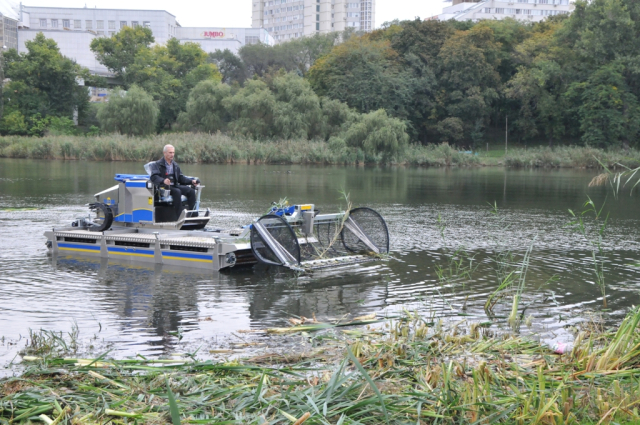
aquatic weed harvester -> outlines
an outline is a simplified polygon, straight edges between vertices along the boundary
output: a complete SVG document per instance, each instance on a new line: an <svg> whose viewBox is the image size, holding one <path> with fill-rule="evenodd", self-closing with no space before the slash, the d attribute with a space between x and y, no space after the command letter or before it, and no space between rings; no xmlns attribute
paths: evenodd
<svg viewBox="0 0 640 425"><path fill-rule="evenodd" d="M46 244L54 255L75 255L147 263L195 267L214 270L259 263L284 267L298 271L310 270L364 262L382 258L389 252L389 236L386 223L380 214L369 208L357 208L332 214L320 214L314 204L286 205L274 205L267 214L240 228L227 230L208 227L212 211L199 209L202 185L195 186L197 202L193 211L183 210L177 218L173 203L187 201L171 199L167 190L156 186L149 179L149 175L115 174L117 184L95 195L95 202L88 204L90 212L88 216L76 219L70 227L58 228L45 232ZM150 173L149 163L144 168Z"/></svg>

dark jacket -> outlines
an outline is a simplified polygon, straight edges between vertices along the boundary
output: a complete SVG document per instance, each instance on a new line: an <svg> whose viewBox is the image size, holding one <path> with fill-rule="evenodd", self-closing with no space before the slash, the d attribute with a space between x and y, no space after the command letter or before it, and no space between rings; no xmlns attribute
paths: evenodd
<svg viewBox="0 0 640 425"><path fill-rule="evenodd" d="M167 164L164 157L159 160L155 162L154 167L152 167L152 172L150 176L150 180L157 186L164 185L164 181L168 176L166 170ZM192 179L183 175L177 163L174 160L173 163L174 183L182 185L188 185L192 184Z"/></svg>

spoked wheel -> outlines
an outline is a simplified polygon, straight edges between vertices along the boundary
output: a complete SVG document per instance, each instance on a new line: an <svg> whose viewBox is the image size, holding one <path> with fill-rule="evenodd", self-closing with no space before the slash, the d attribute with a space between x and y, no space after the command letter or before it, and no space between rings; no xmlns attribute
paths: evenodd
<svg viewBox="0 0 640 425"><path fill-rule="evenodd" d="M388 229L385 221L379 213L372 209L364 207L356 208L351 210L347 219L344 223L341 233L341 237L343 244L347 250L354 252L366 251L381 254L389 252L389 238Z"/></svg>
<svg viewBox="0 0 640 425"><path fill-rule="evenodd" d="M291 227L283 217L272 215L265 215L259 219L252 225L250 237L252 251L257 260L265 264L283 266L295 269L300 262L300 248L297 237Z"/></svg>
<svg viewBox="0 0 640 425"><path fill-rule="evenodd" d="M90 226L88 230L96 232L100 232L106 230L110 228L113 222L113 214L110 207L102 203L95 203L89 205L91 213L91 217L90 220L92 225Z"/></svg>

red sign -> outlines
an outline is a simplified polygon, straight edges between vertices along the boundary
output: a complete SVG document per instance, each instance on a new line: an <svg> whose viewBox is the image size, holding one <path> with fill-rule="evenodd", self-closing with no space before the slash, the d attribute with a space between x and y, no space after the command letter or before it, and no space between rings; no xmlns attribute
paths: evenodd
<svg viewBox="0 0 640 425"><path fill-rule="evenodd" d="M204 31L202 34L203 37L208 38L224 38L225 34L224 31Z"/></svg>

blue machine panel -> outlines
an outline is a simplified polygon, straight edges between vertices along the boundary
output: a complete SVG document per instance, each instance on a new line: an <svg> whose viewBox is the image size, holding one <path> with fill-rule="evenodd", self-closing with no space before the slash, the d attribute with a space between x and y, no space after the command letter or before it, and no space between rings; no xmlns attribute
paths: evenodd
<svg viewBox="0 0 640 425"><path fill-rule="evenodd" d="M149 176L147 175L124 174L123 174L115 174L114 180L118 181L123 182L127 180L145 180L145 181L149 179Z"/></svg>

